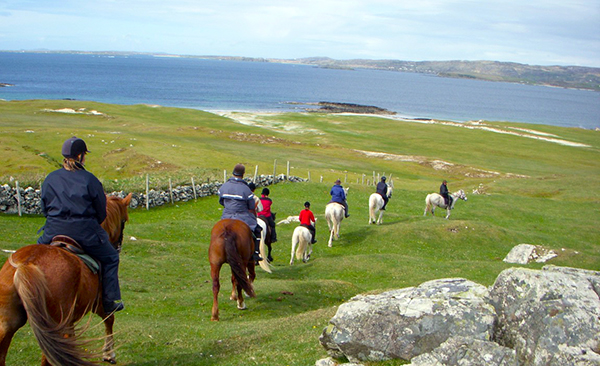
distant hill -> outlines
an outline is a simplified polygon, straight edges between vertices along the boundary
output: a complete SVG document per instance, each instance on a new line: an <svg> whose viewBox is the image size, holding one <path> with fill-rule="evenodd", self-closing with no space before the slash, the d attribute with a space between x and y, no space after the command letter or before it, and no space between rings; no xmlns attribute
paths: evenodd
<svg viewBox="0 0 600 366"><path fill-rule="evenodd" d="M362 59L348 60L336 60L328 58L304 58L293 60L299 63L314 65L321 67L350 69L363 68L404 72L410 72L432 74L443 77L466 78L493 81L511 82L535 85L541 85L570 88L586 89L600 91L600 68L569 66L537 66L508 62L486 61L424 61L420 62L389 60L366 60Z"/></svg>

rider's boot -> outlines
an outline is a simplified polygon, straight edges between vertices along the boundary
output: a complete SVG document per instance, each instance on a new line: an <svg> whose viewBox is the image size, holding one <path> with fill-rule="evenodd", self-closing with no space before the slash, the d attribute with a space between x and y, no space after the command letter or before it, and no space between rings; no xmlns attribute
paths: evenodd
<svg viewBox="0 0 600 366"><path fill-rule="evenodd" d="M261 239L257 238L255 240L254 238L255 244L255 249L253 255L252 260L256 262L264 260L263 259L260 255L260 240Z"/></svg>

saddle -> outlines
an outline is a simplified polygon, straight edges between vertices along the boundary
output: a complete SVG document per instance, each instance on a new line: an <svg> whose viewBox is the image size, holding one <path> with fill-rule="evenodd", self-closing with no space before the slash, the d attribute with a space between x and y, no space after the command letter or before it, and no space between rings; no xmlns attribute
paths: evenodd
<svg viewBox="0 0 600 366"><path fill-rule="evenodd" d="M49 245L64 249L78 256L95 275L100 271L100 265L97 261L87 254L85 252L81 246L77 241L70 237L65 235L58 235L53 237L51 242Z"/></svg>

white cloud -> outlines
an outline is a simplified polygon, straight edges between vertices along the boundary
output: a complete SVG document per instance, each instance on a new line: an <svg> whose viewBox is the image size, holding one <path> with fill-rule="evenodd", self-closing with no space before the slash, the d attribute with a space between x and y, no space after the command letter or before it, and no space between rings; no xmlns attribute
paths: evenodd
<svg viewBox="0 0 600 366"><path fill-rule="evenodd" d="M47 0L9 0L0 4L0 49L31 49L35 48L164 52L187 54L212 54L288 58L327 56L334 58L392 58L408 60L487 59L496 57L500 60L534 64L569 63L600 67L600 3L596 0L534 0L527 2L516 0L467 1L463 0L425 0L421 1L389 0L362 1L356 0L308 0L300 2L288 0L222 1L174 0L168 2L155 0L64 0L59 2Z"/></svg>

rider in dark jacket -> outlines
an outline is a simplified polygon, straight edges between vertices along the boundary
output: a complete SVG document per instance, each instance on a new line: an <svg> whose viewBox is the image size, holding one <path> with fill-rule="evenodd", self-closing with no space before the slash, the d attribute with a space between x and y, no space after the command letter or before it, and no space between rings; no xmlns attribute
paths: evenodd
<svg viewBox="0 0 600 366"><path fill-rule="evenodd" d="M382 206L381 210L385 210L387 204L389 200L387 193L388 189L388 187L385 181L386 181L386 177L382 176L380 181L377 185L376 189L376 193L380 194L382 197L384 201L384 205Z"/></svg>
<svg viewBox="0 0 600 366"><path fill-rule="evenodd" d="M444 179L440 187L440 194L444 199L446 205L447 207L450 203L450 199L448 190L447 185L447 181L445 180Z"/></svg>
<svg viewBox="0 0 600 366"><path fill-rule="evenodd" d="M258 261L263 260L259 253L261 228L257 223L254 195L243 178L245 171L245 167L241 164L237 164L234 168L231 178L220 187L219 192L219 203L224 206L221 219L236 219L245 222L250 228L254 235L255 245L255 250L253 256L253 261Z"/></svg>
<svg viewBox="0 0 600 366"><path fill-rule="evenodd" d="M100 262L102 271L102 295L104 310L107 314L124 309L118 279L119 255L111 244L107 232L100 226L106 217L106 196L101 183L93 174L85 170L84 166L87 147L82 139L72 137L63 143L62 152L64 159L62 168L51 173L47 176L42 185L41 201L42 211L46 218L46 222L43 228L43 235L38 239L38 243L43 244L51 243L53 237L57 235L65 235L74 239L81 245L85 252Z"/></svg>

